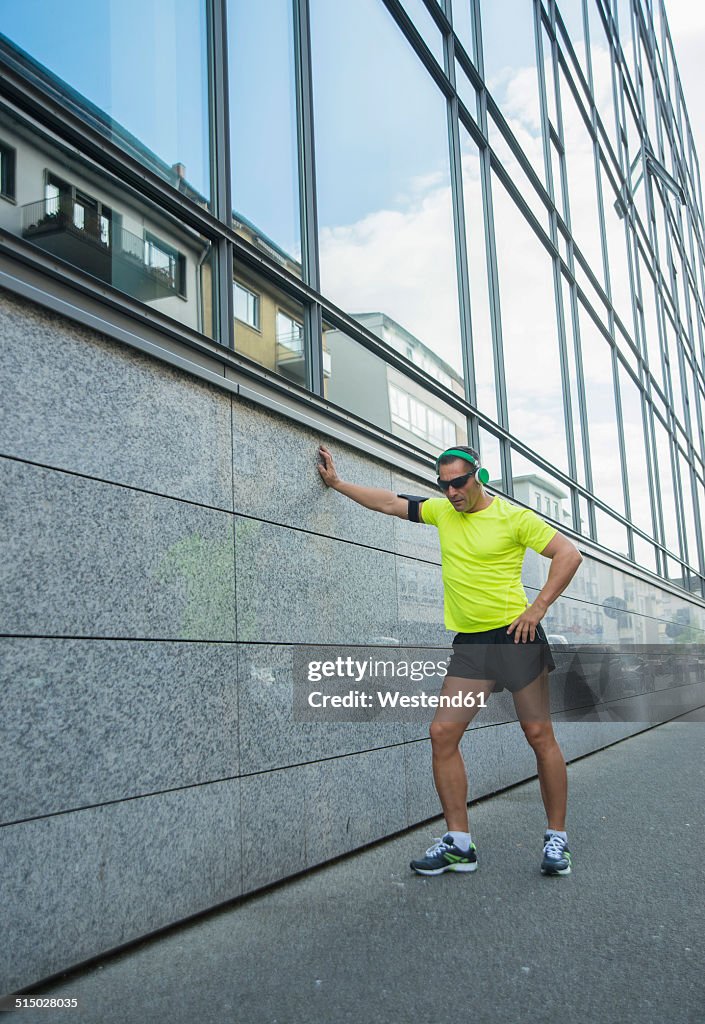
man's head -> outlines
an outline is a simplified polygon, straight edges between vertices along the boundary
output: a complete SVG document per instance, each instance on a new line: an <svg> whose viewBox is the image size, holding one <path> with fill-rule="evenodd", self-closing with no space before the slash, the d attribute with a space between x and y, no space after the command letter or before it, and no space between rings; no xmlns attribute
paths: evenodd
<svg viewBox="0 0 705 1024"><path fill-rule="evenodd" d="M472 447L458 446L446 451L438 459L436 465L439 485L458 512L474 512L486 507L491 501L478 477L480 466L479 454Z"/></svg>

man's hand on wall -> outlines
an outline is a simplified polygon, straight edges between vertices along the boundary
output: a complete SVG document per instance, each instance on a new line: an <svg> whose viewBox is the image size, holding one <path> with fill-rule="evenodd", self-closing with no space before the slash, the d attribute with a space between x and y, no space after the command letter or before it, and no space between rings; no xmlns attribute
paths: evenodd
<svg viewBox="0 0 705 1024"><path fill-rule="evenodd" d="M329 487L333 487L339 482L339 478L335 469L333 458L330 452L325 446L321 445L319 448L319 460L317 466L320 475L325 484Z"/></svg>

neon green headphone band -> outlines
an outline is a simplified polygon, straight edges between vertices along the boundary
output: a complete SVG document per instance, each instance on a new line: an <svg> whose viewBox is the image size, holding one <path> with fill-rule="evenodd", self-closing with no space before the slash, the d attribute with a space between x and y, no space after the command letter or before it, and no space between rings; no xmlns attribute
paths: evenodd
<svg viewBox="0 0 705 1024"><path fill-rule="evenodd" d="M444 451L436 460L436 467L438 470L438 464L443 457L447 455L454 455L465 460L470 462L474 465L479 465L476 459L468 453L452 448Z"/></svg>
<svg viewBox="0 0 705 1024"><path fill-rule="evenodd" d="M452 455L465 460L479 467L479 462L471 455L458 449L452 448L444 451L436 460L436 471L438 474L440 459L447 455ZM483 467L478 469L477 478L482 485L487 484L489 480L489 473L487 469Z"/></svg>

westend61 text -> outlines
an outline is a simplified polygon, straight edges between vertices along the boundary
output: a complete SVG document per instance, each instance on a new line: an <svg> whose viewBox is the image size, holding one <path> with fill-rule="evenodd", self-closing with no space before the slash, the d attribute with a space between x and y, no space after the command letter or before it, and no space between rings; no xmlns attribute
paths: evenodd
<svg viewBox="0 0 705 1024"><path fill-rule="evenodd" d="M316 690L308 695L308 705L313 708L370 708L378 704L384 708L437 708L486 707L486 694L482 692L475 694L469 692L462 694L429 694L423 693L411 695L393 691L368 693L367 691L351 690L344 694L328 695Z"/></svg>

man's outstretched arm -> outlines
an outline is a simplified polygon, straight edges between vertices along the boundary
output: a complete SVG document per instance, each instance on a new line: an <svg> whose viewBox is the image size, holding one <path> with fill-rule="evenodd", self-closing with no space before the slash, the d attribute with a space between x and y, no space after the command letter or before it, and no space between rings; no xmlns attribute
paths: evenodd
<svg viewBox="0 0 705 1024"><path fill-rule="evenodd" d="M343 481L338 477L330 451L322 444L319 448L319 457L318 470L322 479L326 485L350 498L359 504L369 509L408 520L409 503L407 499L400 497L393 492L382 488L366 487Z"/></svg>

